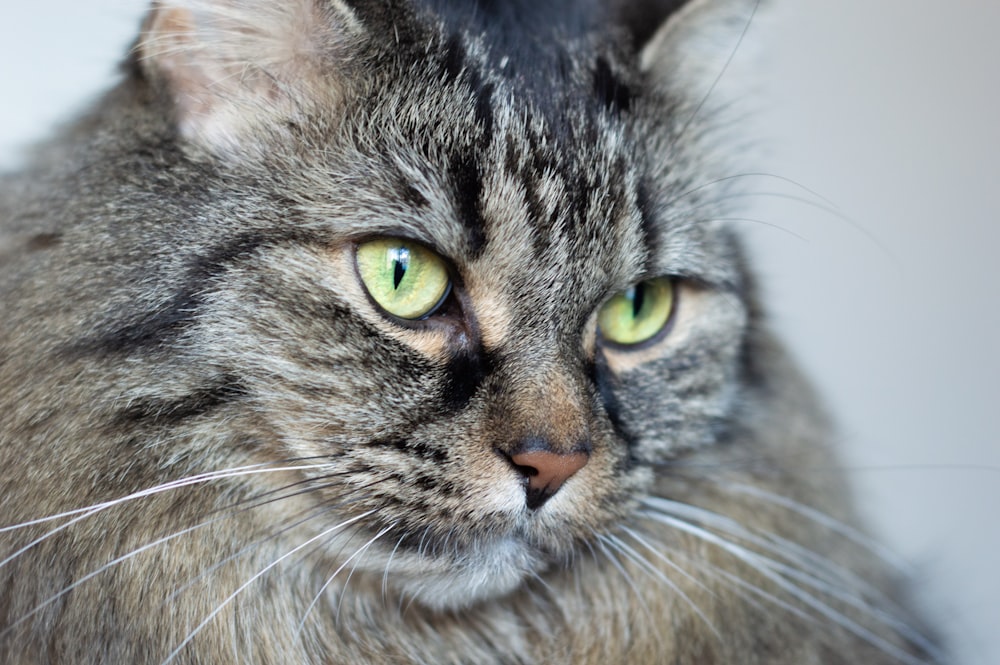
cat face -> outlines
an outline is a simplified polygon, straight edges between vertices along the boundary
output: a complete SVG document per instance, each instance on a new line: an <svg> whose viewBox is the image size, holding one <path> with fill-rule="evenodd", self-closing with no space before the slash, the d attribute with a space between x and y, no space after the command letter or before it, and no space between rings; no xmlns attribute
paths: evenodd
<svg viewBox="0 0 1000 665"><path fill-rule="evenodd" d="M232 439L259 460L310 460L303 501L348 518L365 515L338 534L342 541L375 538L357 567L377 573L389 569L393 582L431 607L456 607L507 593L530 576L567 562L600 532L621 520L650 488L656 465L720 441L739 393L748 313L741 263L733 239L713 221L718 206L703 196L685 116L663 115L671 91L617 42L570 41L558 55L574 65L562 73L556 101L518 84L526 66L492 44L415 14L395 27L402 35L391 51L354 34L353 12L311 18L310 32L340 31L339 68L296 61L298 79L259 91L251 73L239 104L260 116L232 124L232 98L198 88L198 77L220 62L202 48L163 47L164 40L198 40L199 15L167 6L151 23L146 66L171 95L175 125L188 134L187 163L153 185L155 199L182 203L150 211L118 234L123 247L161 237L176 249L125 269L166 275L164 293L129 294L136 307L127 316L109 311L89 347L143 367L118 393L128 397L129 429L138 438L169 428L180 456L231 458ZM386 241L436 262L446 286L427 312L399 317L378 303L362 274L360 251ZM665 313L637 343L619 343L599 321L602 308L633 288L667 299ZM207 449L194 433L210 426L226 428L219 447Z"/></svg>
<svg viewBox="0 0 1000 665"><path fill-rule="evenodd" d="M153 5L121 83L20 172L0 180L0 517L0 658L66 662L385 662L570 663L927 662L937 651L893 600L893 578L856 530L841 480L827 451L828 429L810 391L763 326L739 245L723 224L733 175L716 133L719 117L708 93L754 9L726 0L636 3L283 0L161 0Z"/></svg>

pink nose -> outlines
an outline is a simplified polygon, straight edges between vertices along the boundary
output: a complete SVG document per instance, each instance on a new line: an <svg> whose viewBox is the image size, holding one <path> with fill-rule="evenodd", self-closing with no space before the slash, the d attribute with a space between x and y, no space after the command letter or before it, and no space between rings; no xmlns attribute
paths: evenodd
<svg viewBox="0 0 1000 665"><path fill-rule="evenodd" d="M536 449L513 454L509 458L517 470L521 473L525 480L526 502L529 509L538 509L559 490L564 483L588 463L589 455L585 452L558 453L547 450Z"/></svg>

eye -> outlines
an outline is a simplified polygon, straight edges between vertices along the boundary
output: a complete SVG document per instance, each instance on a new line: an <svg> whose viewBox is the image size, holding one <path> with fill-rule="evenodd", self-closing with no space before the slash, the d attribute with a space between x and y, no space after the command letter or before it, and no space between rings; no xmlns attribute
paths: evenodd
<svg viewBox="0 0 1000 665"><path fill-rule="evenodd" d="M598 328L603 338L615 344L626 346L636 345L652 338L665 328L671 318L675 301L675 287L671 278L661 277L640 282L613 297L603 305L598 315Z"/></svg>
<svg viewBox="0 0 1000 665"><path fill-rule="evenodd" d="M389 314L407 320L418 320L429 316L443 303L449 292L451 285L447 267L443 259L418 243L398 238L381 238L358 244L356 251L356 260L359 276L364 286L374 301Z"/></svg>

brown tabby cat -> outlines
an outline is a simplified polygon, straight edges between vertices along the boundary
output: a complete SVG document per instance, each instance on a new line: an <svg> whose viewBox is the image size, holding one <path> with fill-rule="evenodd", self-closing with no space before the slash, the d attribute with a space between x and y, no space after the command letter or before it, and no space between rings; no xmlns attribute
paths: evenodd
<svg viewBox="0 0 1000 665"><path fill-rule="evenodd" d="M813 395L766 330L739 244L721 221L733 182L703 85L719 73L705 57L731 52L756 9L751 1L682 0L161 0L153 5L120 84L0 188L0 663L43 663L810 664L938 663L943 657L901 601L890 567L858 530Z"/></svg>

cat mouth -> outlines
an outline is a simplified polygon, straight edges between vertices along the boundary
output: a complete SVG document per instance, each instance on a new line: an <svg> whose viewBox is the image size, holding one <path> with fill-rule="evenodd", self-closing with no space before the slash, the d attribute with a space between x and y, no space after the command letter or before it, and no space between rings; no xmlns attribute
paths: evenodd
<svg viewBox="0 0 1000 665"><path fill-rule="evenodd" d="M565 568L587 545L587 535L603 529L593 510L581 524L580 497L568 487L547 494L543 505L531 506L530 495L522 484L513 482L494 487L482 496L477 512L463 513L460 507L439 510L435 520L427 520L425 512L378 511L374 523L361 519L350 545L339 550L343 553L359 552L350 566L357 566L378 578L378 584L431 611L454 611L501 598L522 589L526 583L556 569Z"/></svg>
<svg viewBox="0 0 1000 665"><path fill-rule="evenodd" d="M534 522L538 519L530 511L524 520L519 519L503 527L460 539L455 531L432 534L424 530L415 530L405 537L393 539L387 526L373 534L358 533L350 540L355 546L342 548L342 552L358 551L358 557L351 563L378 577L379 583L407 600L433 611L456 611L503 597L515 592L528 581L564 564L570 558L565 551L567 544L548 542L525 522ZM373 541L379 542L379 546L371 547Z"/></svg>
<svg viewBox="0 0 1000 665"><path fill-rule="evenodd" d="M426 558L422 567L418 565L416 571L407 570L412 567L404 564L398 574L401 593L431 610L444 611L460 610L482 602L506 596L521 587L527 579L542 574L552 566L551 558L519 537L508 537L489 544L468 548L445 559Z"/></svg>

